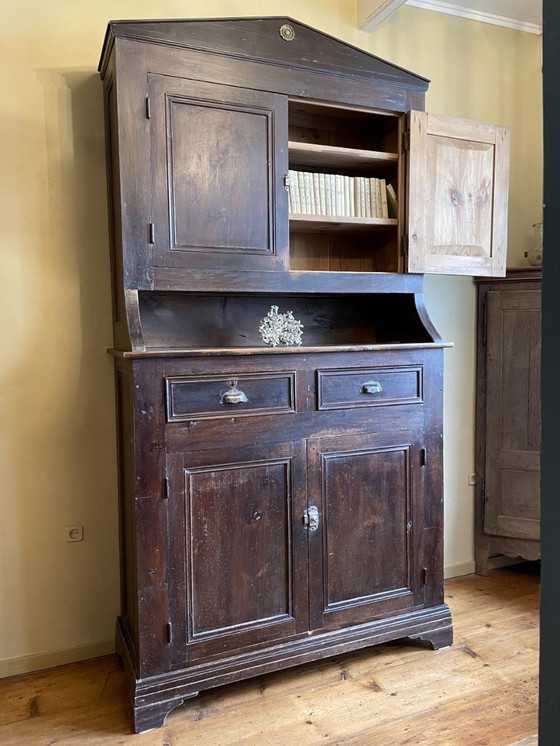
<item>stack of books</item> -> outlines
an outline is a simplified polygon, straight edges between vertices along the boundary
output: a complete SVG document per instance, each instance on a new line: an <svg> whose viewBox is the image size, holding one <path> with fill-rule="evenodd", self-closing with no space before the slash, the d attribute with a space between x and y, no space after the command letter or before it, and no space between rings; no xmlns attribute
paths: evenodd
<svg viewBox="0 0 560 746"><path fill-rule="evenodd" d="M356 176L289 170L289 210L294 214L346 217L380 218L397 217L397 200L394 188L382 178Z"/></svg>

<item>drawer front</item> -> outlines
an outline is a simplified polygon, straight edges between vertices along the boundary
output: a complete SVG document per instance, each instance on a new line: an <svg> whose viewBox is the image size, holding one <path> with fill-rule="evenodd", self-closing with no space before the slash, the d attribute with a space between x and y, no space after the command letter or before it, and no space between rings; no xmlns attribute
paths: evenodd
<svg viewBox="0 0 560 746"><path fill-rule="evenodd" d="M420 403L423 399L423 383L422 366L401 366L397 367L386 367L322 370L318 370L318 410L325 410L379 406L410 403Z"/></svg>
<svg viewBox="0 0 560 746"><path fill-rule="evenodd" d="M171 422L205 418L235 417L256 414L290 413L295 411L295 372L253 373L240 376L234 375L183 377L166 377L167 422Z"/></svg>

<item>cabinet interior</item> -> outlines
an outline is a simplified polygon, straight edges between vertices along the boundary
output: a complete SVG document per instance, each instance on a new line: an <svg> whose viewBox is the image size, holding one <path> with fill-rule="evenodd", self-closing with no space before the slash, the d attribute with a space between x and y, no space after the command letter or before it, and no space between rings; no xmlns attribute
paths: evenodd
<svg viewBox="0 0 560 746"><path fill-rule="evenodd" d="M288 110L289 168L297 173L298 180L305 173L318 174L340 175L351 178L352 203L358 178L383 180L382 192L389 183L397 196L397 206L402 203L401 118L395 115L359 108L345 108L309 102L290 101ZM290 269L301 271L366 272L403 272L399 238L400 208L389 203L386 216L358 214L358 196L356 191L356 204L342 214L340 209L325 207L325 198L321 195L314 207L294 212L293 205L290 214ZM315 181L315 197L324 188ZM298 189L291 182L289 190Z"/></svg>
<svg viewBox="0 0 560 746"><path fill-rule="evenodd" d="M414 294L402 293L363 295L325 295L307 296L292 294L256 295L231 295L160 292L142 292L138 298L145 345L147 349L230 348L264 347L259 332L259 322L269 311L272 305L278 305L280 314L291 310L295 318L303 323L303 347L318 347L433 342L420 319L416 307Z"/></svg>

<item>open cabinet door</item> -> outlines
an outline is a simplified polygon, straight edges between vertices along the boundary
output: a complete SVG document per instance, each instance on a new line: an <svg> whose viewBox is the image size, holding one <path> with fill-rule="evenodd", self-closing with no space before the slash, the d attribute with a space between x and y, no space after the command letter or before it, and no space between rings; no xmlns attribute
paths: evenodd
<svg viewBox="0 0 560 746"><path fill-rule="evenodd" d="M503 276L505 272L507 247L507 213L510 149L510 132L508 128L411 110L409 117L410 146L408 156L408 272L487 276Z"/></svg>

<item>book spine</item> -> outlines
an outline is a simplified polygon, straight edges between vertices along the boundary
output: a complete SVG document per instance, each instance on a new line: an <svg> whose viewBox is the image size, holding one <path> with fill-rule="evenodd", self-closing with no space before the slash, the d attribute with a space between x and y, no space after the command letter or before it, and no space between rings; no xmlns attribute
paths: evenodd
<svg viewBox="0 0 560 746"><path fill-rule="evenodd" d="M300 196L299 185L298 172L294 170L289 170L289 202L290 206L289 209L291 214L301 214Z"/></svg>
<svg viewBox="0 0 560 746"><path fill-rule="evenodd" d="M332 174L326 173L328 174L324 174L325 190L325 199L326 215L330 216L334 215L333 200Z"/></svg>
<svg viewBox="0 0 560 746"><path fill-rule="evenodd" d="M378 195L378 191L379 187L377 178L370 178L370 190L371 212L371 217L376 218L380 217L379 202Z"/></svg>
<svg viewBox="0 0 560 746"><path fill-rule="evenodd" d="M387 197L388 207L389 216L393 218L398 218L398 202L396 193L393 186L389 182L386 189L387 193Z"/></svg>
<svg viewBox="0 0 560 746"><path fill-rule="evenodd" d="M344 187L343 176L340 174L335 174L335 193L336 215L339 216L344 216Z"/></svg>
<svg viewBox="0 0 560 746"><path fill-rule="evenodd" d="M364 178L364 192L365 190L364 207L365 213L364 217L372 217L371 202L371 180L368 178Z"/></svg>
<svg viewBox="0 0 560 746"><path fill-rule="evenodd" d="M314 210L314 214L321 214L320 199L319 174L318 172L313 172L312 175L313 200Z"/></svg>
<svg viewBox="0 0 560 746"><path fill-rule="evenodd" d="M387 197L386 179L380 179L380 188L381 214L381 218L389 218Z"/></svg>
<svg viewBox="0 0 560 746"><path fill-rule="evenodd" d="M327 215L326 199L325 180L325 173L318 173L319 189L319 210L321 215Z"/></svg>

